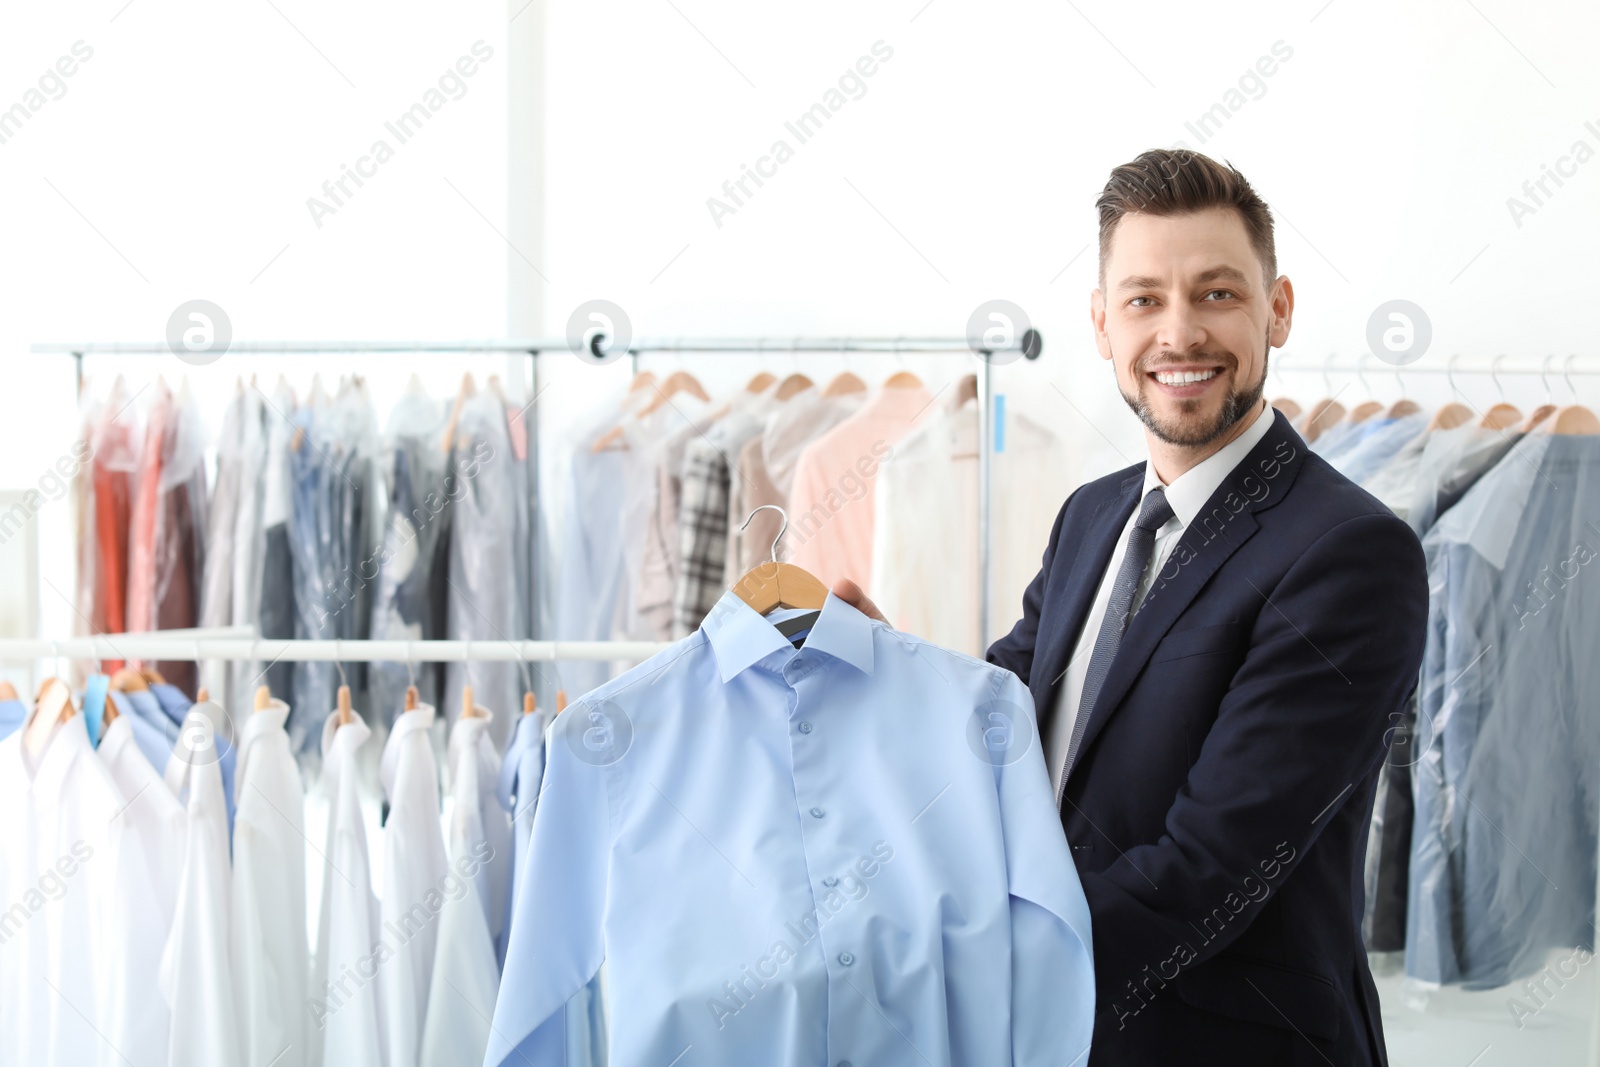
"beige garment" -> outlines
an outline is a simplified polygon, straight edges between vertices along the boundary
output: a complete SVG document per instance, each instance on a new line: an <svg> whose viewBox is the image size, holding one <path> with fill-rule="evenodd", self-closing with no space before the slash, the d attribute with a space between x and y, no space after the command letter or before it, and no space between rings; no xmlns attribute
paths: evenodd
<svg viewBox="0 0 1600 1067"><path fill-rule="evenodd" d="M919 385L883 388L867 400L863 407L806 447L797 462L794 485L790 495L790 527L784 543L792 553L790 561L807 570L830 586L840 578L851 578L870 594L874 513L874 493L879 469L931 405L932 394Z"/></svg>
<svg viewBox="0 0 1600 1067"><path fill-rule="evenodd" d="M978 480L978 406L974 398L957 409L929 417L897 447L879 475L875 503L872 598L895 627L952 650L981 658L988 639L1005 632L1017 617L1025 588L1038 570L1056 516L1067 493L1067 475L1055 435L1023 415L1009 414L995 436L999 448L992 457L989 635L980 634L980 550Z"/></svg>
<svg viewBox="0 0 1600 1067"><path fill-rule="evenodd" d="M761 505L774 504L787 509L797 461L806 446L859 409L866 397L861 393L827 397L814 387L794 395L771 415L761 436L745 443L739 454L730 508L728 564L725 583L729 588L758 563L771 559L772 546L783 525L778 513L768 510L756 514L742 534L737 527Z"/></svg>

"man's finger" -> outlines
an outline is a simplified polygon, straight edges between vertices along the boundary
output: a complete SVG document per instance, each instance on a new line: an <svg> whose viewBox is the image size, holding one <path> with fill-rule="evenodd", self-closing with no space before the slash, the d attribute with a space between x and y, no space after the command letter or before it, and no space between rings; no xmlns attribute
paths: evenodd
<svg viewBox="0 0 1600 1067"><path fill-rule="evenodd" d="M840 578L833 586L834 595L845 601L870 618L892 625L875 604L853 580Z"/></svg>

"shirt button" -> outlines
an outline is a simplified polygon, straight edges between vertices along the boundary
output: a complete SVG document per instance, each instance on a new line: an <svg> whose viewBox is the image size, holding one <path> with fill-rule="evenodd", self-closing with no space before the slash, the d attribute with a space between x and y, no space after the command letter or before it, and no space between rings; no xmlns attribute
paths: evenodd
<svg viewBox="0 0 1600 1067"><path fill-rule="evenodd" d="M804 721L799 724L798 728L801 733L808 734L813 730L812 724L807 721Z"/></svg>
<svg viewBox="0 0 1600 1067"><path fill-rule="evenodd" d="M838 878L834 876L827 876L822 880L824 885L831 888L838 884Z"/></svg>
<svg viewBox="0 0 1600 1067"><path fill-rule="evenodd" d="M824 810L819 807L814 807L810 809L810 813L814 818L821 819L825 814Z"/></svg>
<svg viewBox="0 0 1600 1067"><path fill-rule="evenodd" d="M844 966L849 966L853 964L854 958L852 954L848 952L841 952L838 957L839 963Z"/></svg>

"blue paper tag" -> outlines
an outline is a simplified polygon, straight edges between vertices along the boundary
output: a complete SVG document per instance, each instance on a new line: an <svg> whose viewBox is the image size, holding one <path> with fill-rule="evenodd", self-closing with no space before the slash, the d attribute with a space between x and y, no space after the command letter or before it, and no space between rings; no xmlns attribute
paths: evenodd
<svg viewBox="0 0 1600 1067"><path fill-rule="evenodd" d="M993 450L996 454L1005 451L1005 439L1006 411L1004 394L996 394L994 397Z"/></svg>
<svg viewBox="0 0 1600 1067"><path fill-rule="evenodd" d="M82 706L83 716L92 746L97 748L100 742L102 722L109 685L109 676L104 674L90 675L86 683Z"/></svg>

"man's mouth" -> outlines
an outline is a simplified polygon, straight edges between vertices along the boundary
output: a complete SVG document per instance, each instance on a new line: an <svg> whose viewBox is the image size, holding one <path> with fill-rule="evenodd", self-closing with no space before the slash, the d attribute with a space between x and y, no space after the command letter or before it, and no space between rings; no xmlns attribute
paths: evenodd
<svg viewBox="0 0 1600 1067"><path fill-rule="evenodd" d="M1220 368L1213 367L1204 369L1168 370L1152 372L1150 376L1163 385L1175 386L1203 382L1217 376L1221 372Z"/></svg>

